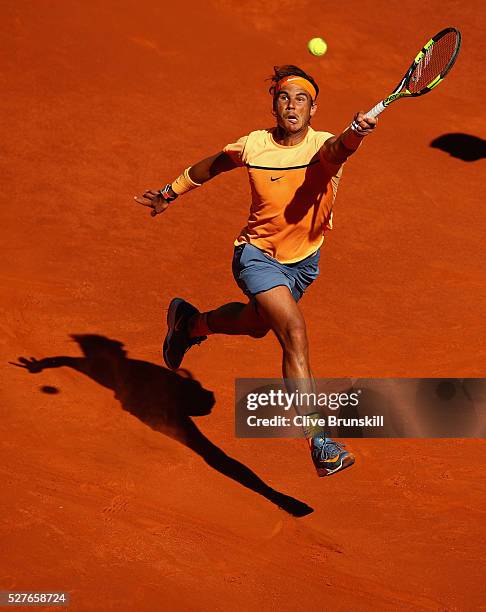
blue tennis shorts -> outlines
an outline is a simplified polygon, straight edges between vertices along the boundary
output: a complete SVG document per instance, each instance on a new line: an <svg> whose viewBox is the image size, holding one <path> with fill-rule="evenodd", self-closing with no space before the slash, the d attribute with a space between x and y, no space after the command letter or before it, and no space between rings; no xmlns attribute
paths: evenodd
<svg viewBox="0 0 486 612"><path fill-rule="evenodd" d="M281 285L287 286L291 292L296 302L301 299L306 289L319 276L319 269L320 249L313 254L302 260L291 264L282 264L253 245L245 243L235 247L232 268L234 277L238 285L246 295L250 298L260 293Z"/></svg>

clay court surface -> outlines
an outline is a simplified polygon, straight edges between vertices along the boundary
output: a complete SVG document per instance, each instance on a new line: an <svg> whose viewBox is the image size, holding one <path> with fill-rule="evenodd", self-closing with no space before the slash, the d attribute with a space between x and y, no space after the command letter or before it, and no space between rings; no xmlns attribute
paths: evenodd
<svg viewBox="0 0 486 612"><path fill-rule="evenodd" d="M9 1L1 3L3 202L1 208L2 245L0 495L0 590L69 590L72 611L221 610L484 610L486 446L482 440L350 440L358 461L353 468L328 479L317 479L302 440L244 440L234 438L234 378L280 376L280 349L275 339L218 336L189 352L180 375L164 368L160 352L167 304L174 295L186 297L203 310L243 298L231 275L232 240L246 220L249 196L245 170L233 171L178 200L170 211L154 219L132 197L175 178L183 169L254 129L272 126L266 79L275 64L294 63L309 71L322 87L314 128L338 133L359 109L367 110L393 87L423 42L448 24L462 29L464 45L454 70L439 88L424 98L399 102L382 116L379 127L345 168L335 208L334 229L321 253L321 276L302 301L311 343L311 361L315 376L482 377L485 373L485 256L484 159L468 162L429 146L439 136L456 132L484 138L484 7L482 2L342 2L213 0L205 2ZM30 355L38 359L62 357L36 375L8 363ZM311 57L304 47L309 37L325 36L330 50L322 59Z"/></svg>

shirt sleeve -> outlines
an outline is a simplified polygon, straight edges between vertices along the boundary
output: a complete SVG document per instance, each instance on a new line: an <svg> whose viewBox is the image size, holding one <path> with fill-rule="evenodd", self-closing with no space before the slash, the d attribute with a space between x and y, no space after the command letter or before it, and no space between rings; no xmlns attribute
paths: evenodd
<svg viewBox="0 0 486 612"><path fill-rule="evenodd" d="M248 136L243 136L235 142L227 145L222 150L229 155L233 161L237 166L244 166L243 157L243 153L247 142Z"/></svg>

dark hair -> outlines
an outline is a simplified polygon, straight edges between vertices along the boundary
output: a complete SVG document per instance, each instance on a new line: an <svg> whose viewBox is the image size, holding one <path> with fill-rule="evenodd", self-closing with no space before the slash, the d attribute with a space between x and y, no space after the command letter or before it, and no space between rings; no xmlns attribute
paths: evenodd
<svg viewBox="0 0 486 612"><path fill-rule="evenodd" d="M274 74L266 80L271 80L272 84L269 89L269 93L275 98L276 90L277 83L282 79L288 76L299 76L304 78L310 82L314 87L316 91L316 99L319 92L319 88L313 77L309 75L297 66L291 65L284 65L282 66L274 66Z"/></svg>

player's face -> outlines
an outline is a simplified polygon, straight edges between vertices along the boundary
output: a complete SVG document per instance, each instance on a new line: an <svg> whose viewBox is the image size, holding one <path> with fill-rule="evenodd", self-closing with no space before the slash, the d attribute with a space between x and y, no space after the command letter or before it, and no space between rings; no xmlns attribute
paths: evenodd
<svg viewBox="0 0 486 612"><path fill-rule="evenodd" d="M277 120L277 124L288 133L296 133L306 128L309 124L311 118L317 110L317 106L313 104L310 94L305 90L299 86L294 84L286 84L278 93L274 103L274 109Z"/></svg>

